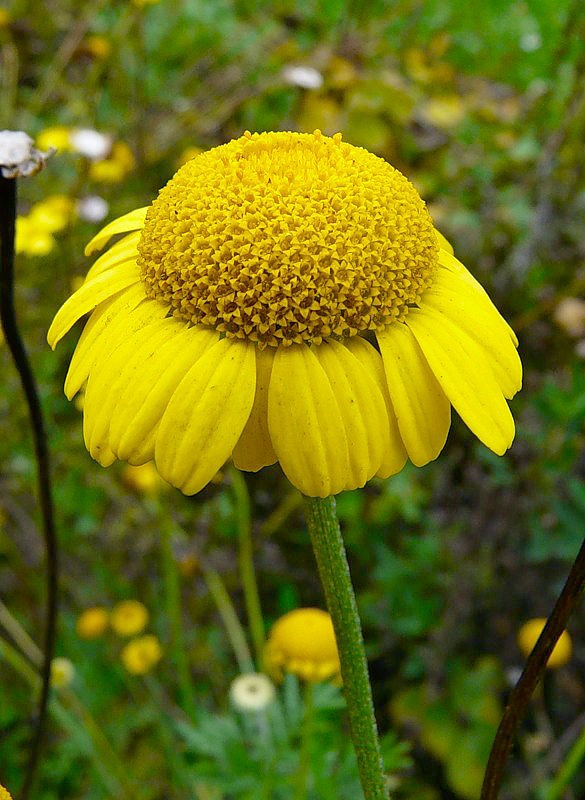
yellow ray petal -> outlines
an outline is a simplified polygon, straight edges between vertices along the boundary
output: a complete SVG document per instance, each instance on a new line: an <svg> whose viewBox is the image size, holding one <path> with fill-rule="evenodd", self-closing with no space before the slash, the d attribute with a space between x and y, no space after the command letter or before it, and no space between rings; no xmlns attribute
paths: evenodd
<svg viewBox="0 0 585 800"><path fill-rule="evenodd" d="M53 350L59 341L82 316L93 310L101 303L140 280L139 270L134 262L127 262L114 269L101 274L92 280L85 283L71 296L66 300L57 313L48 331L47 339Z"/></svg>
<svg viewBox="0 0 585 800"><path fill-rule="evenodd" d="M93 364L99 359L102 351L111 337L115 335L115 325L125 325L128 317L145 299L144 290L142 284L138 283L122 291L117 295L105 301L96 308L85 325L71 360L65 382L65 393L69 401L77 393L86 380Z"/></svg>
<svg viewBox="0 0 585 800"><path fill-rule="evenodd" d="M86 282L109 269L113 268L126 261L135 261L137 254L137 244L140 238L140 231L125 237L111 247L97 259L88 271L84 281Z"/></svg>
<svg viewBox="0 0 585 800"><path fill-rule="evenodd" d="M147 358L157 350L163 342L174 335L174 328L168 324L169 320L163 319L146 325L125 338L99 366L92 370L88 380L84 405L84 422L83 429L86 446L92 457L99 461L100 455L105 449L112 451L108 437L112 411L123 387L122 377L129 366L133 367L136 362Z"/></svg>
<svg viewBox="0 0 585 800"><path fill-rule="evenodd" d="M323 497L340 492L346 487L349 473L349 453L343 422L336 399L326 374L313 350L305 345L294 345L289 347L276 349L270 383L268 405L268 423L273 446L283 470L293 485L306 495Z"/></svg>
<svg viewBox="0 0 585 800"><path fill-rule="evenodd" d="M407 318L407 324L419 343L430 366L453 405L463 420L482 442L500 456L511 446L514 435L514 422L502 392L482 351L476 342L444 315L425 307L411 310Z"/></svg>
<svg viewBox="0 0 585 800"><path fill-rule="evenodd" d="M356 489L363 486L379 470L384 454L388 448L388 423L384 399L375 381L352 352L336 341L329 341L313 349L328 378L340 411L347 440L349 459L349 470L346 488Z"/></svg>
<svg viewBox="0 0 585 800"><path fill-rule="evenodd" d="M187 494L194 494L203 488L231 455L246 423L253 405L256 375L255 362L255 348L252 343L222 339L212 346L187 373L171 398L164 414L156 437L155 460L161 476Z"/></svg>
<svg viewBox="0 0 585 800"><path fill-rule="evenodd" d="M441 269L442 275L429 290L425 292L421 300L421 308L430 309L449 318L457 327L466 332L483 352L505 397L512 398L521 387L522 381L522 366L516 349L508 334L507 327L495 308L490 308L477 291L458 277Z"/></svg>
<svg viewBox="0 0 585 800"><path fill-rule="evenodd" d="M95 235L87 245L85 249L85 255L88 256L94 252L103 248L110 238L115 235L143 228L145 219L149 206L141 208L136 209L114 220L108 224Z"/></svg>
<svg viewBox="0 0 585 800"><path fill-rule="evenodd" d="M235 466L240 470L256 472L263 467L273 464L277 461L277 457L273 449L268 428L268 393L274 353L274 349L269 347L256 352L256 386L254 404L248 420L240 438L235 447L232 455Z"/></svg>
<svg viewBox="0 0 585 800"><path fill-rule="evenodd" d="M438 242L440 248L448 253L452 255L454 254L454 249L450 243L442 233L435 228L435 232Z"/></svg>
<svg viewBox="0 0 585 800"><path fill-rule="evenodd" d="M466 268L462 263L457 260L454 256L443 250L439 250L439 265L457 276L470 286L474 288L491 307L493 307L503 321L505 327L515 346L518 346L518 340L516 334L503 317L498 313L489 296L483 287Z"/></svg>
<svg viewBox="0 0 585 800"><path fill-rule="evenodd" d="M376 333L383 361L388 390L396 416L401 437L411 461L417 466L421 466L436 458L444 446L450 425L450 404L409 328L400 321L389 325L384 331Z"/></svg>
<svg viewBox="0 0 585 800"><path fill-rule="evenodd" d="M399 472L404 466L408 457L405 447L400 434L396 417L389 394L381 355L370 343L358 335L346 341L346 346L354 354L376 382L385 402L388 433L388 445L383 455L382 461L376 475L381 478L386 478Z"/></svg>
<svg viewBox="0 0 585 800"><path fill-rule="evenodd" d="M137 369L133 372L131 380L126 380L112 414L109 436L109 445L121 460L127 460L134 464L153 459L155 441L160 421L177 386L202 355L220 338L217 332L202 328L186 328L181 321L169 320L176 332L175 336L160 346L151 358L142 361Z"/></svg>

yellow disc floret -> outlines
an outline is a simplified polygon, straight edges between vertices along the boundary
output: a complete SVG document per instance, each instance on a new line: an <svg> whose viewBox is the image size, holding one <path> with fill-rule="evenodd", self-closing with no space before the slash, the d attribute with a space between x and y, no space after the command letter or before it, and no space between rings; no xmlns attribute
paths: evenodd
<svg viewBox="0 0 585 800"><path fill-rule="evenodd" d="M432 281L438 257L437 241L429 214L415 189L403 175L377 156L341 141L341 136L325 137L318 130L313 134L279 133L249 134L195 157L178 171L150 207L140 241L138 262L148 295L170 305L175 315L194 324L209 326L227 336L257 341L261 346L311 342L318 344L326 337L344 338L385 328L393 320L403 318Z"/></svg>

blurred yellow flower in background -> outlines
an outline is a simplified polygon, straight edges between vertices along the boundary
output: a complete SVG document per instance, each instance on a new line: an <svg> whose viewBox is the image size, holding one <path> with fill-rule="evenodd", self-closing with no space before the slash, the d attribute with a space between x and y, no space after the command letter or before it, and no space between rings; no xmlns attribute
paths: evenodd
<svg viewBox="0 0 585 800"><path fill-rule="evenodd" d="M49 231L46 230L28 216L18 216L16 220L15 251L29 256L44 256L51 252L56 245L56 241Z"/></svg>
<svg viewBox="0 0 585 800"><path fill-rule="evenodd" d="M145 606L139 601L130 599L117 603L112 610L110 616L110 624L115 633L121 636L131 636L140 633L147 625L149 618L149 613Z"/></svg>
<svg viewBox="0 0 585 800"><path fill-rule="evenodd" d="M33 205L29 213L29 221L50 233L55 233L64 230L73 218L75 214L76 203L73 199L64 195L52 195Z"/></svg>
<svg viewBox="0 0 585 800"><path fill-rule="evenodd" d="M127 671L134 675L142 675L148 673L161 659L163 652L159 640L155 635L149 634L133 640L126 645L121 652L121 659Z"/></svg>
<svg viewBox="0 0 585 800"><path fill-rule="evenodd" d="M97 160L92 162L89 169L89 176L91 180L104 183L119 183L135 168L136 162L131 149L126 143L120 141L113 144L108 158Z"/></svg>
<svg viewBox="0 0 585 800"><path fill-rule="evenodd" d="M101 606L96 606L85 609L78 617L76 623L76 629L77 633L81 638L90 640L100 637L105 632L109 625L109 613L107 609Z"/></svg>
<svg viewBox="0 0 585 800"><path fill-rule="evenodd" d="M83 49L89 54L97 59L104 60L110 55L112 47L110 41L105 36L98 34L87 36L83 43Z"/></svg>
<svg viewBox="0 0 585 800"><path fill-rule="evenodd" d="M71 139L71 129L65 126L53 126L43 129L36 137L36 144L39 149L45 151L50 148L54 148L58 151L64 152L73 150Z"/></svg>
<svg viewBox="0 0 585 800"><path fill-rule="evenodd" d="M274 680L281 681L287 671L308 682L316 682L330 679L341 680L340 671L340 663L335 635L330 615L319 608L300 608L285 614L272 626L264 653L265 666Z"/></svg>
<svg viewBox="0 0 585 800"><path fill-rule="evenodd" d="M69 659L62 657L55 657L51 663L51 684L53 687L58 689L67 687L71 684L75 675L75 669L73 664Z"/></svg>
<svg viewBox="0 0 585 800"><path fill-rule="evenodd" d="M4 8L0 8L0 29L7 27L11 23L12 19L9 11ZM0 789L0 800L2 799L1 790L1 786Z"/></svg>
<svg viewBox="0 0 585 800"><path fill-rule="evenodd" d="M522 625L517 634L517 642L520 650L524 657L528 657L535 645L547 621L547 618L533 618ZM557 668L563 666L569 662L572 655L572 639L567 631L563 631L554 648L550 656L547 664L547 668Z"/></svg>
<svg viewBox="0 0 585 800"><path fill-rule="evenodd" d="M161 490L169 488L169 484L161 478L152 460L145 464L138 466L127 465L122 472L122 482L127 488L139 493L154 495L158 494Z"/></svg>
<svg viewBox="0 0 585 800"><path fill-rule="evenodd" d="M191 146L184 149L179 155L176 161L176 165L177 169L189 161L193 158L199 155L203 152L202 148Z"/></svg>
<svg viewBox="0 0 585 800"><path fill-rule="evenodd" d="M12 796L8 791L8 790L1 785L0 786L0 800L13 800Z"/></svg>

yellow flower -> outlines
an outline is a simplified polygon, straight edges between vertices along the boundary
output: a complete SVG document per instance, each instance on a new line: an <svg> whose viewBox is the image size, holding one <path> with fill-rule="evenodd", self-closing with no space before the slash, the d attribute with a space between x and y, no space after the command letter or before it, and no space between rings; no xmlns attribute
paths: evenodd
<svg viewBox="0 0 585 800"><path fill-rule="evenodd" d="M140 602L136 600L127 600L116 604L112 610L110 617L110 624L115 633L121 636L131 636L140 633L147 625L149 618L149 613L145 606Z"/></svg>
<svg viewBox="0 0 585 800"><path fill-rule="evenodd" d="M71 684L75 675L75 667L69 659L61 657L55 657L51 663L51 685L56 688L65 688Z"/></svg>
<svg viewBox="0 0 585 800"><path fill-rule="evenodd" d="M132 0L133 5L140 8L150 5L158 4L159 0Z"/></svg>
<svg viewBox="0 0 585 800"><path fill-rule="evenodd" d="M517 637L518 646L524 657L528 657L536 643L547 621L547 618L533 618L521 626L518 632ZM547 668L557 668L565 665L570 661L572 654L572 641L568 631L563 631L554 648L550 656L547 664Z"/></svg>
<svg viewBox="0 0 585 800"><path fill-rule="evenodd" d="M107 59L110 54L112 49L110 41L104 36L97 34L87 36L83 43L83 49L89 54L98 59L103 60Z"/></svg>
<svg viewBox="0 0 585 800"><path fill-rule="evenodd" d="M13 800L12 796L1 784L0 787L0 800Z"/></svg>
<svg viewBox="0 0 585 800"><path fill-rule="evenodd" d="M42 130L36 137L36 146L41 150L45 151L52 147L59 151L63 152L72 150L71 139L70 140L71 129L64 126L54 126Z"/></svg>
<svg viewBox="0 0 585 800"><path fill-rule="evenodd" d="M137 209L107 225L87 246L88 255L104 246L113 235L124 234L91 268L84 284L59 310L47 335L53 348L82 315L93 312L73 357L64 386L69 399L88 381L84 417L85 442L92 456L106 467L117 458L138 466L154 458L160 476L189 495L200 491L231 456L239 469L254 471L278 461L290 481L305 495L324 497L400 471L408 458L419 467L436 458L446 442L452 404L469 427L492 451L503 455L514 438L514 423L506 401L521 388L521 365L516 351L517 339L475 279L453 255L451 247L435 229L422 200L408 180L379 157L317 131L313 134L280 133L250 134L208 151L184 165L148 208Z"/></svg>
<svg viewBox="0 0 585 800"><path fill-rule="evenodd" d="M122 181L130 171L134 170L135 164L135 159L131 150L127 144L123 142L117 142L113 144L111 152L108 158L91 162L89 170L89 177L96 182L111 183L117 183Z"/></svg>
<svg viewBox="0 0 585 800"><path fill-rule="evenodd" d="M90 640L100 637L106 630L109 624L109 613L104 607L96 606L84 610L79 616L76 622L76 629L78 634L81 638Z"/></svg>
<svg viewBox="0 0 585 800"><path fill-rule="evenodd" d="M12 19L9 11L4 8L0 8L0 29L7 27L11 24ZM2 787L0 787L0 800L3 800Z"/></svg>
<svg viewBox="0 0 585 800"><path fill-rule="evenodd" d="M18 216L16 222L16 226L15 247L16 253L23 253L29 256L44 256L51 252L56 245L56 242L50 232L29 216Z"/></svg>
<svg viewBox="0 0 585 800"><path fill-rule="evenodd" d="M168 488L168 484L161 478L153 462L151 461L143 465L135 466L127 465L122 474L122 481L128 488L137 492L153 495L156 495L161 489Z"/></svg>
<svg viewBox="0 0 585 800"><path fill-rule="evenodd" d="M146 635L133 640L126 645L121 652L121 659L127 671L132 674L137 675L142 675L147 673L158 663L162 656L162 649L159 641L155 635Z"/></svg>
<svg viewBox="0 0 585 800"><path fill-rule="evenodd" d="M285 672L293 673L305 681L316 682L331 679L340 680L340 666L337 646L332 622L329 613L316 608L300 608L287 613L276 622L272 628L265 648L264 657L267 670L275 680L281 681Z"/></svg>
<svg viewBox="0 0 585 800"><path fill-rule="evenodd" d="M55 233L61 231L67 227L73 216L75 211L75 202L70 198L64 195L53 195L32 206L29 216L29 222L37 226L48 233Z"/></svg>

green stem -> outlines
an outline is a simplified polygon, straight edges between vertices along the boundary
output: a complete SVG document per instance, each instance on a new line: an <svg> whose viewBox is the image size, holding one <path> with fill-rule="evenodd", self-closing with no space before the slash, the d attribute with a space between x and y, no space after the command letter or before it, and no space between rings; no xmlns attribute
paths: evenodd
<svg viewBox="0 0 585 800"><path fill-rule="evenodd" d="M295 800L306 800L307 796L311 749L311 740L313 732L314 710L314 698L313 685L310 681L305 684L304 699L304 715L302 729L300 757L296 778L296 785Z"/></svg>
<svg viewBox="0 0 585 800"><path fill-rule="evenodd" d="M255 671L251 654L240 622L230 597L219 574L214 569L202 569L203 576L209 591L221 617L241 672L246 673Z"/></svg>
<svg viewBox="0 0 585 800"><path fill-rule="evenodd" d="M351 736L355 748L361 782L366 800L388 800L383 769L360 621L344 546L335 511L335 500L332 496L324 499L305 497L306 520L327 602L334 626L339 652L344 689L348 710Z"/></svg>
<svg viewBox="0 0 585 800"><path fill-rule="evenodd" d="M585 726L576 741L575 741L556 776L544 791L543 796L543 800L558 800L562 796L565 789L577 772L581 764L585 758Z"/></svg>
<svg viewBox="0 0 585 800"><path fill-rule="evenodd" d="M197 711L187 656L181 606L181 593L179 577L172 550L171 531L168 525L161 523L161 550L166 611L170 624L171 648L173 660L177 670L177 674L181 704L186 712L191 718L195 718Z"/></svg>
<svg viewBox="0 0 585 800"><path fill-rule="evenodd" d="M262 614L253 558L252 528L249 496L244 478L239 470L232 468L230 474L236 502L235 507L239 544L239 552L238 561L250 631L255 653L256 664L261 668L265 640L264 623Z"/></svg>

